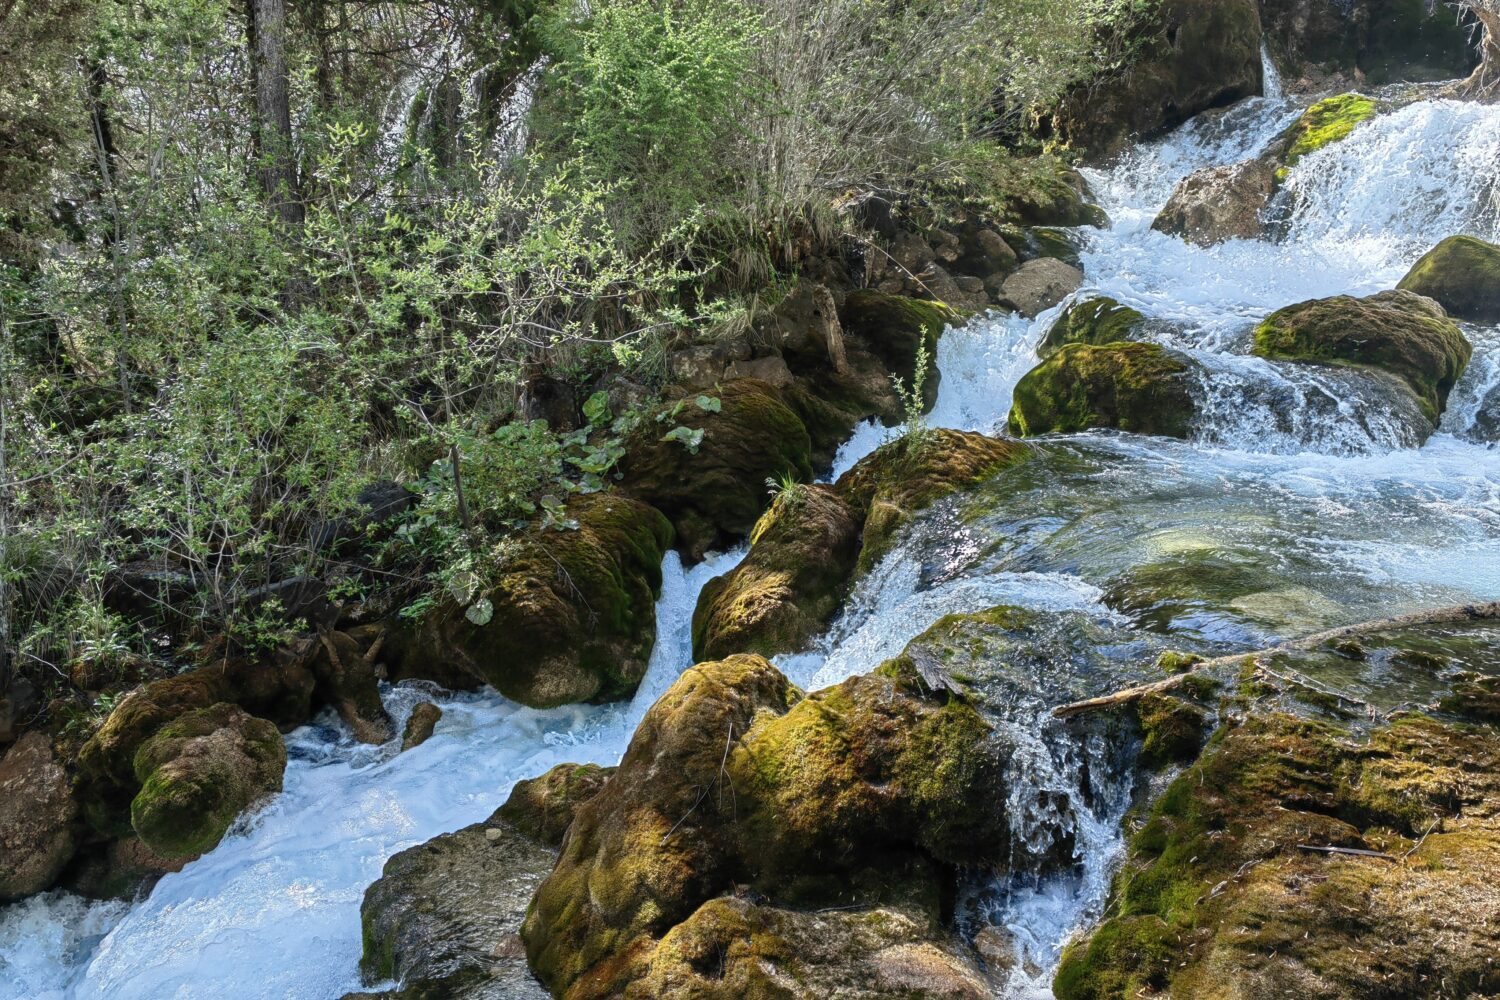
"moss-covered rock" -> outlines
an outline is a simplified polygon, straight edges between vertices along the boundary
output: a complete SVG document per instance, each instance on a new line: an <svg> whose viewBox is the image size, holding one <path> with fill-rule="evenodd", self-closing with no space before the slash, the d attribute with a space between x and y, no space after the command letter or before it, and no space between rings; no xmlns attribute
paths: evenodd
<svg viewBox="0 0 1500 1000"><path fill-rule="evenodd" d="M577 525L566 530L533 526L503 551L497 570L477 583L462 603L446 590L439 603L398 647L405 675L420 675L422 661L436 659L496 688L507 697L535 707L617 698L631 693L643 675L655 640L655 599L661 585L660 562L671 541L671 527L661 513L639 501L613 493L574 496L566 505L566 517ZM489 608L489 618L471 613L476 606Z"/></svg>
<svg viewBox="0 0 1500 1000"><path fill-rule="evenodd" d="M521 932L533 970L553 994L578 1000L619 995L651 969L653 951L707 902L743 884L773 905L811 909L854 902L913 907L936 918L941 904L940 864L1003 864L1003 797L991 794L1004 764L974 708L945 694L923 694L916 678L891 672L852 679L806 698L760 656L736 656L692 668L647 712L616 774L596 796L578 808L556 868L541 886Z"/></svg>
<svg viewBox="0 0 1500 1000"><path fill-rule="evenodd" d="M1065 346L1021 378L1014 391L1009 423L1012 433L1028 436L1053 432L1075 432L1092 428L1108 428L1174 437L1188 437L1197 405L1190 389L1190 372L1194 363L1184 355L1147 343L1119 343L1096 346L1081 344Z"/></svg>
<svg viewBox="0 0 1500 1000"><path fill-rule="evenodd" d="M1037 352L1042 359L1049 357L1062 347L1074 343L1097 345L1137 339L1138 333L1147 318L1137 310L1121 304L1113 298L1100 295L1074 302L1054 322L1038 347Z"/></svg>
<svg viewBox="0 0 1500 1000"><path fill-rule="evenodd" d="M1281 165L1277 176L1282 177L1305 156L1347 138L1359 124L1375 116L1379 108L1374 100L1359 94L1351 93L1324 99L1310 106L1282 135L1277 142L1286 150L1280 157Z"/></svg>
<svg viewBox="0 0 1500 1000"><path fill-rule="evenodd" d="M1260 93L1262 81L1260 46L1262 33L1258 0L1167 0L1153 7L1137 34L1130 66L1100 78L1090 78L1077 85L1045 122L1051 137L1094 156L1118 152L1132 136L1150 137L1177 126L1197 114Z"/></svg>
<svg viewBox="0 0 1500 1000"><path fill-rule="evenodd" d="M702 591L693 621L693 643L695 660L715 659L738 652L772 655L798 651L828 622L845 594L859 552L860 524L851 508L834 489L824 486L800 486L782 491L752 533L750 554L732 571L707 583Z"/></svg>
<svg viewBox="0 0 1500 1000"><path fill-rule="evenodd" d="M911 516L948 495L978 485L1031 456L1031 449L1018 442L948 429L930 429L916 435L906 435L881 447L839 478L835 486L863 525L857 573L867 572L888 550L897 531Z"/></svg>
<svg viewBox="0 0 1500 1000"><path fill-rule="evenodd" d="M1174 997L1251 998L1294 994L1308 998L1481 996L1500 990L1500 970L1492 960L1500 944L1493 875L1500 856L1500 733L1411 715L1364 738L1322 723L1273 714L1221 729L1204 755L1160 796L1129 843L1126 862L1116 878L1103 924L1066 950L1053 987L1060 1000L1092 1000L1168 994ZM1382 851L1384 858L1307 851L1302 845Z"/></svg>
<svg viewBox="0 0 1500 1000"><path fill-rule="evenodd" d="M1345 296L1306 301L1276 311L1258 326L1254 335L1254 353L1267 359L1298 362L1351 364L1378 369L1399 377L1412 389L1424 414L1436 427L1450 392L1470 360L1473 347L1436 302L1409 291L1396 290L1361 298Z"/></svg>
<svg viewBox="0 0 1500 1000"><path fill-rule="evenodd" d="M280 732L269 721L252 717L236 706L222 703L185 714L165 725L138 749L133 764L140 790L131 803L131 824L143 843L155 854L166 859L193 857L214 848L237 816L264 797L281 789L287 756Z"/></svg>
<svg viewBox="0 0 1500 1000"><path fill-rule="evenodd" d="M1436 300L1451 316L1478 323L1500 323L1500 246L1469 236L1452 236L1439 243L1416 263L1398 285L1399 289L1406 290Z"/></svg>
<svg viewBox="0 0 1500 1000"><path fill-rule="evenodd" d="M592 764L560 764L539 777L519 782L493 818L504 821L538 842L554 847L559 846L579 806L596 796L616 769Z"/></svg>
<svg viewBox="0 0 1500 1000"><path fill-rule="evenodd" d="M946 327L961 320L962 316L944 303L920 300L866 289L850 292L838 314L844 330L858 339L884 363L891 375L901 379L908 390L914 385L915 369L919 349L926 351L929 362L923 387L924 403L929 407L936 401L940 379L936 364L937 346L940 335Z"/></svg>
<svg viewBox="0 0 1500 1000"><path fill-rule="evenodd" d="M805 424L773 387L751 378L725 383L717 392L704 397L711 405L703 407L693 396L663 408L629 440L623 466L623 490L665 514L676 530L677 547L695 561L714 548L723 547L745 537L764 509L765 480L789 477L803 481L812 479L811 443Z"/></svg>

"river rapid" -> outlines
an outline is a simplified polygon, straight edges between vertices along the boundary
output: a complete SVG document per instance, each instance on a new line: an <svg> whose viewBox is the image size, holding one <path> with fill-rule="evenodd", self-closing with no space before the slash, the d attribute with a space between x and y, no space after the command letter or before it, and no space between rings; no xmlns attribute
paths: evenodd
<svg viewBox="0 0 1500 1000"><path fill-rule="evenodd" d="M1358 127L1349 139L1303 158L1285 183L1290 215L1283 238L1201 248L1149 229L1177 181L1195 169L1253 156L1302 110L1298 103L1271 96L1205 116L1087 176L1112 224L1080 233L1087 286L1137 308L1153 320L1151 338L1194 355L1207 367L1198 424L1188 442L1098 432L1042 440L1042 462L923 514L856 594L815 651L780 663L797 683L817 688L872 669L943 615L1004 604L1088 614L1127 631L1147 625L1186 641L1233 650L1335 624L1472 599L1500 599L1500 451L1479 432L1500 422L1500 328L1465 327L1476 352L1436 435L1415 449L1380 406L1313 370L1275 366L1248 356L1249 330L1273 309L1309 298L1390 289L1433 243L1459 232L1500 240L1500 109L1438 99L1411 100ZM391 853L486 817L516 783L564 761L617 762L643 712L690 663L689 623L700 587L741 558L730 552L686 570L669 554L658 612L659 639L643 688L629 704L530 711L492 694L454 695L410 684L386 692L399 723L417 700L435 699L445 712L433 739L406 753L357 745L331 716L290 734L285 790L211 851L134 903L84 901L58 890L0 910L0 1000L217 998L330 1000L359 987L360 899ZM1043 998L1063 941L1098 912L1121 846L1120 823L1134 784L1119 747L1051 729L1045 710L1076 693L1042 676L1009 716L1019 748L1006 785L1019 850L1067 825L1079 862L1062 873L972 881L963 908L968 927L1004 926L1020 958L1005 995ZM984 317L944 334L937 355L943 381L931 424L991 432L1003 430L1015 382L1036 362L1035 347L1062 306L1035 319ZM1111 608L1105 594L1133 568L1200 553L1242 561L1269 580L1241 615L1186 604L1141 621ZM874 449L889 431L861 427L839 455L837 473Z"/></svg>

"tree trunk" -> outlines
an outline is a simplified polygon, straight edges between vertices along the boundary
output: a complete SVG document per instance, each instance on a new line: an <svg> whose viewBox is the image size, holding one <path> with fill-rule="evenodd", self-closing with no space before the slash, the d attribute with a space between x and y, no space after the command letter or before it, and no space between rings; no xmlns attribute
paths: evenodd
<svg viewBox="0 0 1500 1000"><path fill-rule="evenodd" d="M303 219L291 126L289 77L286 54L287 25L285 0L248 0L252 74L256 100L256 137L261 166L261 180L273 215L288 228L299 228Z"/></svg>
<svg viewBox="0 0 1500 1000"><path fill-rule="evenodd" d="M1468 3L1468 8L1482 27L1481 62L1470 77L1460 83L1456 89L1457 95L1471 99L1490 100L1500 100L1500 4L1480 2Z"/></svg>

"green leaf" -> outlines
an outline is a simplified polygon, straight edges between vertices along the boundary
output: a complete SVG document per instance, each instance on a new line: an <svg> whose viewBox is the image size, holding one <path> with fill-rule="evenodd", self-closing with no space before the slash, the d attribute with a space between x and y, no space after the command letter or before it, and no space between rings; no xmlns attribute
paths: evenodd
<svg viewBox="0 0 1500 1000"><path fill-rule="evenodd" d="M607 392L599 391L591 395L585 402L583 406L583 413L589 424L596 427L604 425L612 419Z"/></svg>
<svg viewBox="0 0 1500 1000"><path fill-rule="evenodd" d="M467 608L465 615L466 619L473 624L481 627L487 625L493 617L493 604L488 598L481 598Z"/></svg>
<svg viewBox="0 0 1500 1000"><path fill-rule="evenodd" d="M696 399L696 403L699 408L705 412L712 413L720 413L722 410L722 401L718 398L705 395L699 395Z"/></svg>

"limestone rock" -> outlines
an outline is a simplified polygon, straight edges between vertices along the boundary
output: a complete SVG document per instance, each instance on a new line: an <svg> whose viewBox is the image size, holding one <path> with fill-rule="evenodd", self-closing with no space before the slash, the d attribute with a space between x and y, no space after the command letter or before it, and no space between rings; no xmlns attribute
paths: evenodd
<svg viewBox="0 0 1500 1000"><path fill-rule="evenodd" d="M1061 302L1083 285L1083 272L1074 266L1052 257L1041 257L1025 263L1006 279L1001 287L1000 296L1003 303L1009 305L1025 316L1033 317Z"/></svg>
<svg viewBox="0 0 1500 1000"><path fill-rule="evenodd" d="M74 854L76 843L74 826L79 812L67 773L57 758L45 733L33 731L18 739L0 761L0 902L6 902L50 888Z"/></svg>
<svg viewBox="0 0 1500 1000"><path fill-rule="evenodd" d="M1063 347L1024 376L1016 386L1009 421L1012 433L1027 436L1056 432L1071 433L1095 427L1174 437L1187 437L1197 408L1188 377L1194 363L1186 356L1150 343L1116 343L1097 346L1078 344Z"/></svg>
<svg viewBox="0 0 1500 1000"><path fill-rule="evenodd" d="M1469 236L1452 236L1443 241L1418 260L1397 287L1436 300L1451 316L1477 323L1491 324L1500 323L1500 246Z"/></svg>
<svg viewBox="0 0 1500 1000"><path fill-rule="evenodd" d="M430 702L421 702L412 709L404 728L401 747L402 751L409 750L424 743L432 736L436 725L442 716L442 709Z"/></svg>
<svg viewBox="0 0 1500 1000"><path fill-rule="evenodd" d="M554 847L560 846L578 808L597 794L617 768L591 764L560 764L539 777L519 782L494 816L539 842Z"/></svg>
<svg viewBox="0 0 1500 1000"><path fill-rule="evenodd" d="M1182 236L1190 242L1210 246L1232 239L1255 239L1262 236L1265 228L1261 215L1275 189L1275 170L1268 164L1256 158L1236 164L1204 168L1191 174L1178 184L1166 205L1153 223L1153 229L1172 235Z"/></svg>

